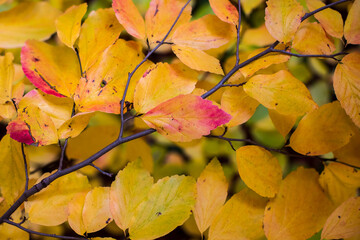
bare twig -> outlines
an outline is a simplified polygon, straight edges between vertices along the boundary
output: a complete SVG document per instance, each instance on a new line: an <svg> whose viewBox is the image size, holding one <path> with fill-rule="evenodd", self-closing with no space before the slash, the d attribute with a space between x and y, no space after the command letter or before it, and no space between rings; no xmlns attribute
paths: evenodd
<svg viewBox="0 0 360 240"><path fill-rule="evenodd" d="M285 50L281 50L272 48L272 52L275 52L291 56L300 57L310 57L327 58L331 58L337 61L339 60L334 57L342 55L346 55L349 53L343 52L342 52L334 54L328 55L310 54L298 54L289 52Z"/></svg>
<svg viewBox="0 0 360 240"><path fill-rule="evenodd" d="M236 84L224 84L220 87L238 87L242 86L246 84L246 82L242 82L244 83Z"/></svg>
<svg viewBox="0 0 360 240"><path fill-rule="evenodd" d="M239 19L237 29L237 37L236 54L236 62L235 66L239 65L240 61L239 54L240 36L241 22L242 18L241 20L241 0L238 0L238 5Z"/></svg>
<svg viewBox="0 0 360 240"><path fill-rule="evenodd" d="M322 7L311 12L305 14L301 19L301 21L303 21L313 15L319 12L336 5L340 4L344 2L350 1L352 0L339 0L339 1L331 3Z"/></svg>
<svg viewBox="0 0 360 240"><path fill-rule="evenodd" d="M29 182L29 177L28 168L26 156L24 147L24 143L21 143L21 149L24 163L25 171L25 191L28 190Z"/></svg>
<svg viewBox="0 0 360 240"><path fill-rule="evenodd" d="M61 154L60 157L58 170L62 170L63 166L63 162L65 157L65 152L68 142L68 137L67 140L66 138L63 146L59 140L59 145L61 150Z"/></svg>
<svg viewBox="0 0 360 240"><path fill-rule="evenodd" d="M90 164L89 165L96 169L102 174L111 178L112 176L113 178L113 174L111 173L106 172L101 169L92 163Z"/></svg>

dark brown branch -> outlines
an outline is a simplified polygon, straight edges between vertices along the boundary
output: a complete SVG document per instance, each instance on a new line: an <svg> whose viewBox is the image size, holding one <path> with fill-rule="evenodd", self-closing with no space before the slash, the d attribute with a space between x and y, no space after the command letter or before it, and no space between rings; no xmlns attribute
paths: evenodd
<svg viewBox="0 0 360 240"><path fill-rule="evenodd" d="M327 58L331 58L337 61L339 60L334 57L342 55L346 55L349 53L343 52L342 52L334 54L328 55L310 54L298 54L289 52L285 50L281 50L275 49L273 47L272 52L275 52L291 56L300 57L310 57Z"/></svg>
<svg viewBox="0 0 360 240"><path fill-rule="evenodd" d="M24 163L25 171L25 191L28 190L29 182L29 177L28 168L26 156L24 148L24 143L21 143L21 149Z"/></svg>
<svg viewBox="0 0 360 240"><path fill-rule="evenodd" d="M339 0L339 1L331 3L322 7L311 12L305 14L301 19L301 21L303 21L313 15L319 12L336 5L340 4L344 2L350 1L352 0Z"/></svg>
<svg viewBox="0 0 360 240"><path fill-rule="evenodd" d="M67 140L66 138L63 146L59 140L59 145L61 150L61 154L60 157L58 170L62 170L63 166L63 162L65 157L65 152L68 142L68 137Z"/></svg>

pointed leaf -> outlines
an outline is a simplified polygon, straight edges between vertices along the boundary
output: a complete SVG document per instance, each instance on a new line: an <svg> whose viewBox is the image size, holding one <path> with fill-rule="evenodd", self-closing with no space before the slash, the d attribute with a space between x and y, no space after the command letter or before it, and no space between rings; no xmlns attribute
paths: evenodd
<svg viewBox="0 0 360 240"><path fill-rule="evenodd" d="M338 38L342 38L343 34L343 20L341 14L337 11L330 8L327 8L315 14L314 16L320 23L327 33L332 36ZM322 1L318 0L306 0L306 4L309 10L309 11L313 11L322 7L326 5Z"/></svg>
<svg viewBox="0 0 360 240"><path fill-rule="evenodd" d="M221 21L215 16L210 14L201 18L188 23L184 24L177 28L171 40L176 44L182 46L187 46L195 48L202 50L205 50L213 48L217 48L227 43L235 37L235 29L232 25L225 23Z"/></svg>
<svg viewBox="0 0 360 240"><path fill-rule="evenodd" d="M343 147L333 152L334 155L339 161L348 163L356 166L360 166L360 160L359 156L360 154L360 150L358 146L360 146L360 132L359 128L356 132L355 130L355 135L351 138L349 143Z"/></svg>
<svg viewBox="0 0 360 240"><path fill-rule="evenodd" d="M214 57L208 54L201 50L185 46L181 46L175 45L171 48L175 54L180 60L182 62L189 67L196 70L209 72L217 74L224 75L224 73L220 64L220 61Z"/></svg>
<svg viewBox="0 0 360 240"><path fill-rule="evenodd" d="M68 205L68 217L67 219L70 226L77 234L82 235L87 232L86 231L84 224L82 215L85 199L87 192L82 192L77 194L71 199L71 200Z"/></svg>
<svg viewBox="0 0 360 240"><path fill-rule="evenodd" d="M61 12L53 7L47 2L38 1L40 2L28 1L30 2L24 2L9 10L0 13L0 48L13 48L22 47L26 40L30 39L43 40L47 39L56 31L55 24L55 20Z"/></svg>
<svg viewBox="0 0 360 240"><path fill-rule="evenodd" d="M12 84L14 77L14 68L13 61L14 57L12 53L8 52L4 56L0 56L0 104L4 104L11 101L12 93Z"/></svg>
<svg viewBox="0 0 360 240"><path fill-rule="evenodd" d="M132 0L113 0L113 2L112 6L115 12L115 14L120 23L121 24L122 24L128 33L133 36L140 39L144 39L145 37L145 24L144 20L139 11L135 5Z"/></svg>
<svg viewBox="0 0 360 240"><path fill-rule="evenodd" d="M69 47L72 48L75 42L79 36L80 32L81 25L81 21L87 10L87 3L84 3L80 5L75 5L67 9L64 14L63 14L57 18L56 23L57 34L62 42Z"/></svg>
<svg viewBox="0 0 360 240"><path fill-rule="evenodd" d="M353 52L343 58L341 62L343 64L338 64L335 70L333 80L334 88L336 95L342 106L355 124L360 128L360 80L359 82L360 74L360 52Z"/></svg>
<svg viewBox="0 0 360 240"><path fill-rule="evenodd" d="M58 129L58 135L59 139L73 138L78 136L87 126L90 120L94 115L94 113L78 113L62 124Z"/></svg>
<svg viewBox="0 0 360 240"><path fill-rule="evenodd" d="M223 124L227 123L232 117L213 104L210 100L205 100L198 96L192 95L179 95L179 96L162 103L142 116L142 118L149 127L154 128L161 134L173 141L181 142L192 141L190 140L201 138L202 135L206 135L210 133L210 131Z"/></svg>
<svg viewBox="0 0 360 240"><path fill-rule="evenodd" d="M129 228L131 220L134 216L136 210L141 203L145 201L151 188L153 184L153 179L148 172L140 165L140 161L135 161L129 163L124 169L117 174L115 181L111 184L110 199L110 209L114 220L117 225L124 231Z"/></svg>
<svg viewBox="0 0 360 240"><path fill-rule="evenodd" d="M309 91L305 85L301 81L297 79L286 70L282 70L272 75L257 75L251 78L243 87L245 92L250 96L254 98L266 107L270 109L273 109L284 115L292 115L299 116L311 111L318 106L316 104L312 99Z"/></svg>
<svg viewBox="0 0 360 240"><path fill-rule="evenodd" d="M351 127L351 122L345 112L341 107L339 102L337 101L325 105L307 114L300 122L294 133L292 135L290 139L290 145L295 151L304 155L308 155L312 156L325 154L335 150L347 144L354 133Z"/></svg>
<svg viewBox="0 0 360 240"><path fill-rule="evenodd" d="M34 85L45 93L60 97L66 96L68 97L72 97L80 77L80 67L75 52L70 48L58 46L52 46L46 43L33 40L29 40L22 49L21 54L21 61L24 72L26 76Z"/></svg>
<svg viewBox="0 0 360 240"><path fill-rule="evenodd" d="M295 0L267 0L267 7L265 10L265 23L268 30L271 35L276 39L281 42L285 43L289 42L293 39L294 35L301 23L301 18L304 14L303 8L300 3Z"/></svg>
<svg viewBox="0 0 360 240"><path fill-rule="evenodd" d="M264 229L267 239L271 240L275 239L304 240L309 238L321 229L332 209L331 203L322 190L318 182L318 175L314 169L305 169L300 166L297 170L289 174L282 182L279 192L275 198L270 200L266 207L264 221Z"/></svg>
<svg viewBox="0 0 360 240"><path fill-rule="evenodd" d="M227 195L228 184L224 175L222 167L219 161L215 158L209 163L203 171L200 176L197 180L197 197L194 210L194 216L197 226L202 234L211 224L223 205L226 199Z"/></svg>
<svg viewBox="0 0 360 240"><path fill-rule="evenodd" d="M82 175L79 173L74 172L57 179L51 183L48 187L42 190L29 198L27 202L25 202L25 209L29 217L30 222L46 226L55 226L61 224L67 220L67 213L66 209L70 201L77 193L84 192L88 192L91 187L86 176ZM49 175L50 174L46 173L39 179L38 179L37 183Z"/></svg>
<svg viewBox="0 0 360 240"><path fill-rule="evenodd" d="M194 71L180 64L176 64L158 63L158 64L151 66L143 75L136 87L134 97L134 106L135 110L141 113L147 112L161 103L166 101L181 94L190 94L195 89L195 85L197 81L197 73Z"/></svg>
<svg viewBox="0 0 360 240"><path fill-rule="evenodd" d="M222 240L245 239L258 239L265 235L262 228L264 213L264 209L266 205L267 199L260 196L246 188L234 195L233 195L231 199L227 201L211 225L209 233L209 240Z"/></svg>
<svg viewBox="0 0 360 240"><path fill-rule="evenodd" d="M337 239L348 238L356 236L360 234L360 197L352 197L339 206L329 217L326 222L323 230L321 236L322 239Z"/></svg>
<svg viewBox="0 0 360 240"><path fill-rule="evenodd" d="M287 134L288 134L295 124L297 119L297 116L289 115L285 115L281 114L274 110L268 108L269 116L275 127L284 138L285 138Z"/></svg>
<svg viewBox="0 0 360 240"><path fill-rule="evenodd" d="M360 23L358 20L360 17L360 0L355 0L348 14L347 18L345 22L344 31L344 35L348 43L355 44L360 44Z"/></svg>
<svg viewBox="0 0 360 240"><path fill-rule="evenodd" d="M238 24L239 18L239 14L236 7L228 0L209 0L210 5L212 9L218 18L220 18L222 21L230 23L235 25L236 27Z"/></svg>
<svg viewBox="0 0 360 240"><path fill-rule="evenodd" d="M270 34L267 29L265 25L266 24L264 24L260 26L260 27L252 29L247 29L242 37L241 42L243 44L248 45L252 45L256 46L261 47L268 45L270 45L276 41Z"/></svg>
<svg viewBox="0 0 360 240"><path fill-rule="evenodd" d="M160 180L154 185L151 188L146 200L139 205L131 223L129 229L130 238L135 240L140 239L154 239L164 235L170 232L178 226L182 225L189 217L194 206L196 193L196 185L194 179L191 177L174 175L176 176L166 177Z"/></svg>

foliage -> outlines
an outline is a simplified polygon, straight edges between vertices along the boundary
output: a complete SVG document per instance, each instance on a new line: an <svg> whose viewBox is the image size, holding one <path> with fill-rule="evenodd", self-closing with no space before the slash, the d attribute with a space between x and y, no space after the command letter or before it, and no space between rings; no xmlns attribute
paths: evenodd
<svg viewBox="0 0 360 240"><path fill-rule="evenodd" d="M0 112L1 128L5 129L0 145L0 239L47 239L51 237L63 239L220 239L276 239L295 240L318 239L358 239L360 235L360 150L360 21L360 0L339 0L326 4L319 0L203 0L148 0L78 1L58 0L40 1L0 0Z"/></svg>

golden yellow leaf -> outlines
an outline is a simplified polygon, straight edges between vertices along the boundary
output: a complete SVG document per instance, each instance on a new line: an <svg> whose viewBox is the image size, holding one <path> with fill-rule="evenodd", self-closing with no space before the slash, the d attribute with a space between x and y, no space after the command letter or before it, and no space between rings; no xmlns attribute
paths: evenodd
<svg viewBox="0 0 360 240"><path fill-rule="evenodd" d="M270 34L276 39L281 42L286 43L292 41L293 37L301 23L301 18L304 14L303 8L300 3L295 0L267 0L267 7L265 10L265 24Z"/></svg>
<svg viewBox="0 0 360 240"><path fill-rule="evenodd" d="M22 192L25 187L25 170L24 161L21 150L21 144L12 139L11 139L9 135L5 135L1 140L0 145L0 185L1 195L6 203L11 206Z"/></svg>
<svg viewBox="0 0 360 240"><path fill-rule="evenodd" d="M80 5L75 5L69 8L61 15L57 18L56 23L56 27L58 36L63 43L67 46L71 48L73 48L73 46L78 37L79 37L81 25L81 21L87 10L87 3L84 3Z"/></svg>
<svg viewBox="0 0 360 240"><path fill-rule="evenodd" d="M0 48L13 48L22 47L26 40L30 39L43 40L47 39L56 31L55 24L55 19L59 16L61 12L53 7L47 2L38 1L40 2L28 1L30 2L23 2L11 9L0 13Z"/></svg>
<svg viewBox="0 0 360 240"><path fill-rule="evenodd" d="M236 27L238 24L239 18L239 14L236 7L228 0L209 0L210 5L212 9L218 18L220 18L222 21L230 23L235 25Z"/></svg>
<svg viewBox="0 0 360 240"><path fill-rule="evenodd" d="M197 196L194 211L194 217L199 230L202 234L209 227L225 202L227 195L228 184L224 175L222 167L219 161L215 158L208 164L199 177L196 184L197 188Z"/></svg>
<svg viewBox="0 0 360 240"><path fill-rule="evenodd" d="M110 9L99 9L96 11L92 11L81 27L80 35L78 45L80 59L82 66L82 71L87 72L89 68L93 64L98 60L99 56L103 51L117 40L123 28L119 23L116 17L115 18L114 10L109 8Z"/></svg>
<svg viewBox="0 0 360 240"><path fill-rule="evenodd" d="M110 203L109 199L110 189L109 187L97 187L88 192L85 198L82 214L83 223L87 233L96 232L108 225L112 220L110 209Z"/></svg>
<svg viewBox="0 0 360 240"><path fill-rule="evenodd" d="M202 50L207 50L213 48L217 48L227 43L235 37L236 30L233 25L225 23L215 16L210 14L188 23L182 25L177 28L172 37L172 41L177 45L190 47L195 48Z"/></svg>
<svg viewBox="0 0 360 240"><path fill-rule="evenodd" d="M209 234L209 240L223 240L246 239L261 239L264 235L263 226L264 210L267 202L266 198L261 197L249 189L246 188L231 197L222 208L220 212L216 217L210 227Z"/></svg>
<svg viewBox="0 0 360 240"><path fill-rule="evenodd" d="M244 91L242 87L232 87L225 90L222 96L221 101L221 109L230 114L232 118L226 126L230 127L236 126L242 124L251 118L258 106L259 102L247 95Z"/></svg>
<svg viewBox="0 0 360 240"><path fill-rule="evenodd" d="M30 238L30 234L14 226L10 225L6 223L4 223L0 225L0 239L3 240L29 240Z"/></svg>
<svg viewBox="0 0 360 240"><path fill-rule="evenodd" d="M68 97L72 97L74 93L80 78L80 66L75 52L70 48L63 46L53 46L46 43L33 40L28 40L22 49L21 54L21 61L24 72L26 76L34 85L45 93L60 97L66 96Z"/></svg>
<svg viewBox="0 0 360 240"><path fill-rule="evenodd" d="M350 139L350 142L341 148L338 149L333 152L335 157L340 161L343 162L357 166L360 166L360 147L359 149L360 143L360 130L358 129L357 129L354 136Z"/></svg>
<svg viewBox="0 0 360 240"><path fill-rule="evenodd" d="M360 186L360 171L351 167L347 166L337 163L329 163L325 168L321 175L319 180L320 184L325 191L336 206L338 206L347 199L351 197L356 196L357 190Z"/></svg>
<svg viewBox="0 0 360 240"><path fill-rule="evenodd" d="M29 217L29 221L40 225L49 226L55 226L61 224L67 220L67 213L66 209L71 199L77 194L81 192L88 192L91 187L86 176L79 174L81 173L74 172L57 179L51 183L48 187L42 190L29 198L25 203L25 210ZM37 184L43 179L50 175L47 173L37 180Z"/></svg>
<svg viewBox="0 0 360 240"><path fill-rule="evenodd" d="M173 48L172 49L175 54L184 64L193 69L200 71L204 71L222 75L224 75L224 73L220 64L220 61L216 58L208 54L201 50L193 48L186 46L181 46L175 45L171 47Z"/></svg>
<svg viewBox="0 0 360 240"><path fill-rule="evenodd" d="M337 11L330 8L327 8L315 14L314 16L320 23L327 33L332 36L338 38L342 38L343 34L343 20L341 14ZM313 11L322 7L326 5L322 1L318 0L306 0L306 4L309 10L309 11Z"/></svg>
<svg viewBox="0 0 360 240"><path fill-rule="evenodd" d="M175 0L171 1L167 0L152 0L148 9L145 16L145 22L147 38L152 49L154 47L158 44L157 42L162 40L169 31L171 27L175 21L184 5L186 4L187 0ZM170 39L177 27L188 22L191 18L191 7L189 3L185 9L182 13L173 30L168 37Z"/></svg>
<svg viewBox="0 0 360 240"><path fill-rule="evenodd" d="M134 216L136 210L141 203L145 201L151 188L153 184L153 179L148 172L140 165L140 161L135 161L129 163L124 169L118 173L114 182L112 183L110 193L110 209L114 220L117 225L124 231L129 228L131 220Z"/></svg>
<svg viewBox="0 0 360 240"><path fill-rule="evenodd" d="M178 226L182 225L189 217L194 206L196 194L196 185L195 181L192 177L175 175L171 177L166 177L160 180L155 184L151 188L146 199L140 203L130 224L129 231L130 238L136 240L154 239L164 235L170 232Z"/></svg>
<svg viewBox="0 0 360 240"><path fill-rule="evenodd" d="M321 188L318 182L319 174L313 169L304 169L303 167L299 167L298 169L288 175L283 181L280 187L280 191L275 198L270 200L266 207L264 221L264 229L267 239L272 240L276 239L299 240L303 240L307 239L320 230L323 226L332 209L332 204Z"/></svg>
<svg viewBox="0 0 360 240"><path fill-rule="evenodd" d="M340 102L342 106L355 124L360 128L360 84L359 80L360 74L360 52L353 52L343 58L341 62L343 64L338 64L335 70L333 78L334 89L337 97Z"/></svg>
<svg viewBox="0 0 360 240"><path fill-rule="evenodd" d="M276 110L268 109L269 115L275 127L284 138L287 134L288 134L295 124L297 119L297 116L289 115L284 115L277 112Z"/></svg>
<svg viewBox="0 0 360 240"><path fill-rule="evenodd" d="M0 56L0 104L4 104L8 102L11 102L12 92L12 83L14 79L14 68L13 61L14 57L12 53L8 52L4 56Z"/></svg>
<svg viewBox="0 0 360 240"><path fill-rule="evenodd" d="M360 44L360 24L359 20L360 16L360 0L355 0L348 14L344 27L344 35L348 43L355 44Z"/></svg>
<svg viewBox="0 0 360 240"><path fill-rule="evenodd" d="M161 103L166 101L181 94L190 94L195 89L195 85L197 81L197 73L183 65L177 64L159 63L148 68L136 86L134 96L134 107L137 112L141 113L145 113L147 112ZM159 87L159 83L161 83L161 87Z"/></svg>
<svg viewBox="0 0 360 240"><path fill-rule="evenodd" d="M270 34L267 29L265 25L266 24L264 24L257 28L251 29L246 30L241 40L241 43L245 45L252 45L256 46L261 47L268 45L270 45L276 41Z"/></svg>
<svg viewBox="0 0 360 240"><path fill-rule="evenodd" d="M85 199L87 192L82 192L77 194L71 199L71 200L68 205L67 212L68 212L68 216L67 220L70 226L77 234L82 235L86 232L86 229L84 225L82 211L83 213L83 210Z"/></svg>
<svg viewBox="0 0 360 240"><path fill-rule="evenodd" d="M61 139L72 138L78 136L87 126L91 118L92 117L93 117L95 113L78 113L62 124L58 129L58 138Z"/></svg>
<svg viewBox="0 0 360 240"><path fill-rule="evenodd" d="M275 110L281 114L299 116L311 111L318 106L316 104L313 100L310 93L306 86L299 80L294 77L291 73L285 70L281 70L274 74L268 75L257 75L248 80L248 82L243 86L244 90L249 96L254 98L266 107Z"/></svg>
<svg viewBox="0 0 360 240"><path fill-rule="evenodd" d="M321 236L322 239L338 239L349 238L360 234L360 197L352 197L347 200L343 203L330 215L325 224Z"/></svg>
<svg viewBox="0 0 360 240"><path fill-rule="evenodd" d="M132 0L114 0L112 6L115 12L115 14L120 23L121 23L129 34L137 38L141 39L145 38L145 24L144 20L139 11Z"/></svg>
<svg viewBox="0 0 360 240"><path fill-rule="evenodd" d="M328 38L325 32L322 27L319 23L303 23L300 27L296 33L294 38L292 47L297 51L302 54L312 54L329 55L336 50L335 46L332 40Z"/></svg>
<svg viewBox="0 0 360 240"><path fill-rule="evenodd" d="M274 156L268 151L260 147L256 146L245 146L238 149L237 148L236 155L238 170L241 178L249 188L250 188L258 194L264 197L274 197L279 190L282 178L282 170L280 165L278 159Z"/></svg>
<svg viewBox="0 0 360 240"><path fill-rule="evenodd" d="M354 134L353 130L351 129L352 125L351 121L344 111L341 107L339 102L335 101L324 105L303 117L295 131L290 138L290 145L295 151L304 155L308 155L312 156L325 154L346 145Z"/></svg>
<svg viewBox="0 0 360 240"><path fill-rule="evenodd" d="M249 15L253 10L253 9L257 8L260 4L264 2L264 0L241 0L241 3L242 9L246 15Z"/></svg>

